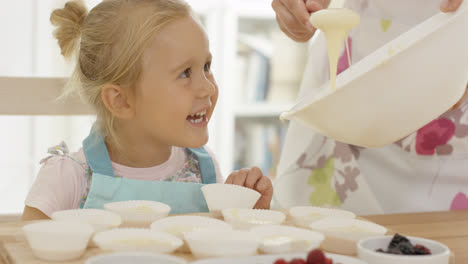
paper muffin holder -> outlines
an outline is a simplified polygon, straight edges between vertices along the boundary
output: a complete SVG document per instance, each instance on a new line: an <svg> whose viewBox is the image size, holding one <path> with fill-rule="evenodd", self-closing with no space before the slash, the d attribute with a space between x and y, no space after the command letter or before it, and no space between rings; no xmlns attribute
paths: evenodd
<svg viewBox="0 0 468 264"><path fill-rule="evenodd" d="M250 232L257 234L262 241L260 249L263 253L270 254L277 254L292 253L307 252L315 248L319 248L325 237L322 233L310 230L290 226L270 225L262 226L253 227Z"/></svg>
<svg viewBox="0 0 468 264"><path fill-rule="evenodd" d="M84 252L88 244L90 238L94 231L93 227L89 224L85 223L61 221L47 220L26 225L23 228L26 238L35 256L41 259L51 261L62 261L75 259L80 257Z"/></svg>
<svg viewBox="0 0 468 264"><path fill-rule="evenodd" d="M119 215L105 210L97 209L73 209L69 210L56 211L52 214L51 218L56 221L73 221L84 222L89 224L93 226L95 233L117 227L122 223L122 219Z"/></svg>
<svg viewBox="0 0 468 264"><path fill-rule="evenodd" d="M322 244L322 248L330 252L348 255L355 255L357 252L357 243L359 240L374 236L379 236L383 235L387 232L387 228L377 224L363 220L344 218L337 218L329 217L313 222L310 226L311 229L322 233L325 235L325 239Z"/></svg>
<svg viewBox="0 0 468 264"><path fill-rule="evenodd" d="M231 230L198 230L185 234L184 236L189 246L192 253L196 258L217 257L251 256L257 254L257 251L260 244L260 238L255 234L247 231Z"/></svg>
<svg viewBox="0 0 468 264"><path fill-rule="evenodd" d="M308 228L311 223L327 217L348 218L354 219L356 216L353 212L340 209L310 206L296 206L289 209L289 214L291 215L293 223L297 226L301 227Z"/></svg>
<svg viewBox="0 0 468 264"><path fill-rule="evenodd" d="M231 184L221 184L212 184L204 185L201 189L208 206L210 212L216 212L228 208L243 208L252 209L262 194L256 191L242 186Z"/></svg>
<svg viewBox="0 0 468 264"><path fill-rule="evenodd" d="M264 225L279 225L283 223L286 219L286 215L279 211L259 209L232 208L231 208L221 210L225 221L233 225L234 228L239 229L249 229L255 226Z"/></svg>
<svg viewBox="0 0 468 264"><path fill-rule="evenodd" d="M147 264L188 264L184 259L173 256L167 255L150 253L146 252L123 252L121 253L117 253L105 254L92 257L87 260L84 264L110 264L108 263L117 264L126 264L130 263Z"/></svg>
<svg viewBox="0 0 468 264"><path fill-rule="evenodd" d="M104 207L107 210L119 214L122 218L122 227L149 227L151 223L157 220L166 217L169 213L172 208L168 205L160 202L144 200L130 200L128 201L114 202L105 204Z"/></svg>
<svg viewBox="0 0 468 264"><path fill-rule="evenodd" d="M211 229L221 229L232 230L232 226L225 222L214 218L201 216L185 215L181 215L179 216L173 216L161 219L156 221L151 224L151 230L169 233L183 239L185 234L194 231L198 230ZM185 253L190 253L190 249L187 243L184 240L184 245L177 250L178 252Z"/></svg>
<svg viewBox="0 0 468 264"><path fill-rule="evenodd" d="M171 253L182 245L183 241L179 238L173 235L163 232L151 231L150 229L140 228L120 228L101 232L94 236L93 240L98 247L103 250L118 251L140 251L164 254Z"/></svg>

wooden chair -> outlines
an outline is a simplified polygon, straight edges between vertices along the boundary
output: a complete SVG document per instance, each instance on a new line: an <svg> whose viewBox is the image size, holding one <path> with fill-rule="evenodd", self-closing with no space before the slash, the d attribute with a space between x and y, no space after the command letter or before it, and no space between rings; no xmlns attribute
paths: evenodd
<svg viewBox="0 0 468 264"><path fill-rule="evenodd" d="M66 81L65 78L15 77L0 77L0 115L83 115L92 114L91 108L81 102L78 96L68 98L62 102L56 99L61 93Z"/></svg>

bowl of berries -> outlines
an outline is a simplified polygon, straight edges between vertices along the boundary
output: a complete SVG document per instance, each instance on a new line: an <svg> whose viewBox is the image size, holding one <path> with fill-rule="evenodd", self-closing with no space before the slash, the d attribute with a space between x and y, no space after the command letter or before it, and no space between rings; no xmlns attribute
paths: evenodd
<svg viewBox="0 0 468 264"><path fill-rule="evenodd" d="M448 264L450 259L450 251L448 247L443 244L436 241L417 237L406 237L396 233L394 236L387 236L373 237L361 240L358 243L358 257L369 264L391 264L395 263L402 264Z"/></svg>

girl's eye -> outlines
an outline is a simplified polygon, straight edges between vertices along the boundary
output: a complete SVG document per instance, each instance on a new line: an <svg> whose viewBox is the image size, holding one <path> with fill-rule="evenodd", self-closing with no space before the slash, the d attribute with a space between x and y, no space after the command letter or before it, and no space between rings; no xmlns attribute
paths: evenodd
<svg viewBox="0 0 468 264"><path fill-rule="evenodd" d="M210 72L211 68L211 62L207 62L204 66L204 70L207 72Z"/></svg>
<svg viewBox="0 0 468 264"><path fill-rule="evenodd" d="M179 75L179 78L189 78L191 74L191 70L190 68L186 68L188 69L184 70L184 72Z"/></svg>

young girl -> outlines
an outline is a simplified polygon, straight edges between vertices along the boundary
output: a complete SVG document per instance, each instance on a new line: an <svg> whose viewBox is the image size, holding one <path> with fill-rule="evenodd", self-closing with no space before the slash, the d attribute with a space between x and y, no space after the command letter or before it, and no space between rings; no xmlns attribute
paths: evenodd
<svg viewBox="0 0 468 264"><path fill-rule="evenodd" d="M288 207L295 205L315 205L338 206L363 214L388 213L445 210L468 209L468 101L462 99L454 108L407 137L393 144L380 148L366 149L339 142L314 133L309 129L293 121L290 125L278 170L279 178L275 186L275 197L281 206ZM441 10L445 12L454 11L460 6L462 0L391 0L346 0L344 6L361 14L361 23L351 31L348 40L352 62L355 63L375 50ZM308 21L309 13L327 7L331 0L316 0L298 1L274 0L272 5L276 12L279 26L291 38L298 41L307 41L316 31ZM329 79L326 41L321 33L310 48L309 59L299 97L309 90L318 91L322 84ZM343 72L349 65L344 50L338 64L338 72ZM438 63L430 61L431 54L427 54L428 61L421 61L421 71L426 63Z"/></svg>
<svg viewBox="0 0 468 264"><path fill-rule="evenodd" d="M222 182L217 164L211 152L204 146L208 139L207 126L217 101L218 89L210 68L212 58L206 34L186 3L181 0L108 0L100 3L88 13L81 1L70 1L61 9L55 10L51 16L51 22L58 27L55 34L64 56L69 58L77 49L77 63L72 79L72 87L80 87L79 93L96 109L97 120L89 135L83 142L83 147L79 152L69 154L65 144L51 149L52 157L46 158L25 202L26 206L23 215L26 220L50 217L54 211L77 208L103 208L104 203L126 200L153 200L170 204L173 213L185 213L207 211L207 206L200 188L204 184ZM271 182L256 167L231 173L226 182L258 190L262 195L255 208L268 208L272 195Z"/></svg>

